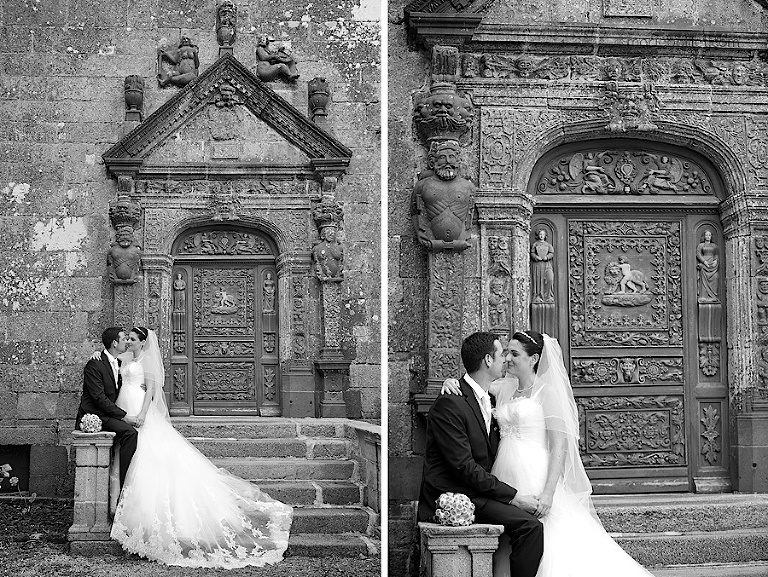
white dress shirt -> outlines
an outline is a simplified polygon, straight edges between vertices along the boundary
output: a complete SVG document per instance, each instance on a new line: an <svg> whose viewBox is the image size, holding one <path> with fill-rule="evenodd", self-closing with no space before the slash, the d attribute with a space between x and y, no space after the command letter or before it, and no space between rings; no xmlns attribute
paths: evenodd
<svg viewBox="0 0 768 577"><path fill-rule="evenodd" d="M465 374L464 377L465 381L470 385L480 406L486 425L486 433L490 434L491 421L492 415L491 410L491 402L489 393L486 391L467 374Z"/></svg>
<svg viewBox="0 0 768 577"><path fill-rule="evenodd" d="M114 357L105 349L104 353L106 354L108 361L109 361L113 371L113 376L117 385L119 370L118 360Z"/></svg>

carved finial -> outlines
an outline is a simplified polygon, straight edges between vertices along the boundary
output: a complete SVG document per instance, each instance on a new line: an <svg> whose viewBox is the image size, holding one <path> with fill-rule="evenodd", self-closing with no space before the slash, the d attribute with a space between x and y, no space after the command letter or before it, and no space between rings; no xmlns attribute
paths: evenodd
<svg viewBox="0 0 768 577"><path fill-rule="evenodd" d="M124 81L124 95L126 107L125 118L126 121L143 121L144 88L144 80L141 76L135 75L128 75Z"/></svg>
<svg viewBox="0 0 768 577"><path fill-rule="evenodd" d="M237 8L232 0L223 0L217 10L217 39L220 46L219 53L220 58L224 54L233 54L233 46L236 40Z"/></svg>
<svg viewBox="0 0 768 577"><path fill-rule="evenodd" d="M316 77L308 82L308 100L310 119L319 126L325 127L327 118L327 106L330 100L330 93L329 86L325 78Z"/></svg>

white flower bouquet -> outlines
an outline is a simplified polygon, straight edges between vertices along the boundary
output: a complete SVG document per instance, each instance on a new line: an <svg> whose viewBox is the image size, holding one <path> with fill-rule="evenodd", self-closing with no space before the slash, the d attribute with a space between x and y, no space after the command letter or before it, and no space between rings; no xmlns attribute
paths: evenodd
<svg viewBox="0 0 768 577"><path fill-rule="evenodd" d="M474 521L474 515L475 507L467 495L456 493L442 493L436 503L438 507L435 514L436 521L442 525L455 526L464 526L471 525Z"/></svg>
<svg viewBox="0 0 768 577"><path fill-rule="evenodd" d="M83 432L90 433L96 433L102 431L102 421L97 415L93 414L85 414L81 420L80 427Z"/></svg>

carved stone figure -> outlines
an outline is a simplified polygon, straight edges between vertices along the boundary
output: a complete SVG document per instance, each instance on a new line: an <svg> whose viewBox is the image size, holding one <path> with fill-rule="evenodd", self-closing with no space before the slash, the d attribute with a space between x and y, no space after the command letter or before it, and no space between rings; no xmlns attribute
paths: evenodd
<svg viewBox="0 0 768 577"><path fill-rule="evenodd" d="M121 226L116 232L115 243L112 244L107 256L110 280L116 284L133 284L138 281L141 257L141 248L134 243L132 227L128 226Z"/></svg>
<svg viewBox="0 0 768 577"><path fill-rule="evenodd" d="M493 276L490 281L490 294L488 299L489 313L489 319L490 327L508 327L508 301L504 293L505 285L504 278Z"/></svg>
<svg viewBox="0 0 768 577"><path fill-rule="evenodd" d="M649 291L649 286L642 271L633 269L625 256L619 256L617 261L608 262L605 267L604 278L607 287L601 302L606 305L623 306L628 306L632 307L647 304L652 300L653 296Z"/></svg>
<svg viewBox="0 0 768 577"><path fill-rule="evenodd" d="M160 87L165 87L171 84L178 87L184 87L197 77L199 70L198 48L188 37L182 36L179 42L178 48L158 48L158 80ZM172 66L168 67L164 62L169 62Z"/></svg>
<svg viewBox="0 0 768 577"><path fill-rule="evenodd" d="M469 99L458 94L453 85L444 83L436 83L431 88L429 94L416 99L413 116L418 130L422 136L428 143L434 140L450 139L456 140L467 131L474 116L474 111Z"/></svg>
<svg viewBox="0 0 768 577"><path fill-rule="evenodd" d="M256 54L259 61L256 67L256 74L261 81L270 82L281 76L288 81L295 81L299 76L294 58L288 51L286 47L281 45L277 50L271 50L269 46L275 40L270 37L262 37L259 41L256 51Z"/></svg>
<svg viewBox="0 0 768 577"><path fill-rule="evenodd" d="M531 257L532 261L531 270L531 294L533 303L554 302L554 272L553 268L554 248L547 240L547 231L542 228L537 231L536 235L537 239L531 246Z"/></svg>
<svg viewBox="0 0 768 577"><path fill-rule="evenodd" d="M217 11L217 39L220 46L231 48L236 40L237 9L232 0L224 0L219 7Z"/></svg>
<svg viewBox="0 0 768 577"><path fill-rule="evenodd" d="M270 313L275 311L275 300L276 284L273 278L272 272L266 272L265 279L263 285L262 313Z"/></svg>
<svg viewBox="0 0 768 577"><path fill-rule="evenodd" d="M215 294L215 298L218 302L218 305L211 308L211 313L216 314L232 314L238 311L238 307L236 302L235 295L228 293L224 286L218 288Z"/></svg>
<svg viewBox="0 0 768 577"><path fill-rule="evenodd" d="M344 254L342 244L336 239L337 227L335 224L327 224L321 227L320 232L321 240L314 245L312 251L316 274L319 280L324 281L341 281L343 277L343 260Z"/></svg>
<svg viewBox="0 0 768 577"><path fill-rule="evenodd" d="M447 250L464 250L469 247L467 227L476 186L465 178L458 176L459 162L459 146L457 141L448 141L433 144L430 151L428 163L429 175L420 179L415 186L412 197L412 219L420 243L432 251Z"/></svg>
<svg viewBox="0 0 768 577"><path fill-rule="evenodd" d="M703 233L700 242L697 247L696 255L698 276L697 288L698 300L699 303L714 303L719 302L719 256L718 246L712 242L712 232L708 230Z"/></svg>
<svg viewBox="0 0 768 577"><path fill-rule="evenodd" d="M173 281L174 297L174 311L184 311L186 308L186 282L183 277L182 273L178 273Z"/></svg>
<svg viewBox="0 0 768 577"><path fill-rule="evenodd" d="M604 102L605 108L611 118L606 128L612 132L624 132L628 130L649 131L658 128L651 121L651 114L659 111L660 102L652 85L644 85L643 92L628 90L620 87L618 82L611 81L606 84Z"/></svg>
<svg viewBox="0 0 768 577"><path fill-rule="evenodd" d="M623 358L618 360L618 365L622 375L624 383L631 383L636 382L635 376L638 366L636 360L631 358Z"/></svg>
<svg viewBox="0 0 768 577"><path fill-rule="evenodd" d="M124 94L126 109L125 120L136 121L141 121L144 101L144 80L141 76L135 75L130 75L125 78L124 83Z"/></svg>

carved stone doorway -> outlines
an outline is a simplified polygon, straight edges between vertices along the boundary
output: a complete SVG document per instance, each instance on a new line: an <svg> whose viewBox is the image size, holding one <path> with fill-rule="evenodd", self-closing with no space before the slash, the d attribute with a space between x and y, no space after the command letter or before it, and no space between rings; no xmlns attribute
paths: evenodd
<svg viewBox="0 0 768 577"><path fill-rule="evenodd" d="M632 150L623 155L623 165L594 162L593 170L568 172L569 157L584 167L584 153L553 154L541 171L552 181L558 167L567 177L558 181L583 179L572 188L581 195L544 196L541 185L531 228L531 328L558 336L570 372L580 420L580 452L596 493L659 492L723 492L732 489L729 474L729 414L726 357L723 240L713 188L715 181L700 158L692 169L689 157L679 161L691 174L696 168L710 195L661 195L674 190L654 191L658 196L629 197L640 178L643 168L670 183L669 174L652 162L645 151ZM604 184L608 175L627 176L629 183L622 195L586 196L591 184ZM553 254L549 267L534 256Z"/></svg>
<svg viewBox="0 0 768 577"><path fill-rule="evenodd" d="M202 415L251 415L276 416L281 414L278 328L279 310L275 249L271 240L255 232L236 228L208 227L183 234L174 245L172 323L172 370L173 390L170 409L173 414Z"/></svg>

